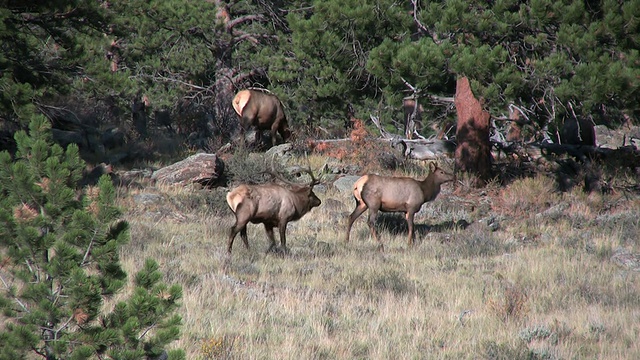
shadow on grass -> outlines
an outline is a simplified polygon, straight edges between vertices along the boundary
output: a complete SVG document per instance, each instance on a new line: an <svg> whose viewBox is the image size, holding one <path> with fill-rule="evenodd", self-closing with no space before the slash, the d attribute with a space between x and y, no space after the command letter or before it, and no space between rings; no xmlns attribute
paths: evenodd
<svg viewBox="0 0 640 360"><path fill-rule="evenodd" d="M402 235L408 235L408 224L403 214L399 213L380 213L376 222L377 231L388 233L395 236ZM432 232L436 232L440 233L450 231L456 229L466 229L470 224L466 220L462 219L457 221L447 221L437 224L431 224L431 225L414 222L414 231L416 237L420 237Z"/></svg>

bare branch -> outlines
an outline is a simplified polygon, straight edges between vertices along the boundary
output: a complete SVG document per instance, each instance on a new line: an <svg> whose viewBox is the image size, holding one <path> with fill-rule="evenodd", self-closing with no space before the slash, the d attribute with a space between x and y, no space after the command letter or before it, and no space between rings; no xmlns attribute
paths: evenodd
<svg viewBox="0 0 640 360"><path fill-rule="evenodd" d="M370 118L373 123L378 129L380 132L382 137L386 139L390 139L396 137L396 136L390 133L383 128L380 123L380 119L376 116L370 115Z"/></svg>
<svg viewBox="0 0 640 360"><path fill-rule="evenodd" d="M433 40L436 44L440 44L443 42L439 38L438 34L428 28L421 23L417 16L418 12L418 7L417 0L411 0L411 2L413 6L413 16L415 24L417 25L420 30L421 31L429 35Z"/></svg>
<svg viewBox="0 0 640 360"><path fill-rule="evenodd" d="M420 90L414 86L409 83L404 77L401 77L401 79L405 85L406 86L413 92L413 96L415 96L419 94L420 92Z"/></svg>
<svg viewBox="0 0 640 360"><path fill-rule="evenodd" d="M241 34L241 35L234 37L233 42L235 44L239 43L246 40L254 44L258 44L259 43L258 40L254 34L244 33Z"/></svg>
<svg viewBox="0 0 640 360"><path fill-rule="evenodd" d="M81 263L80 265L81 267L84 266L86 261L88 257L94 242L96 234L97 234L98 230L97 228L95 229L94 229L92 238L86 250Z"/></svg>
<svg viewBox="0 0 640 360"><path fill-rule="evenodd" d="M157 325L157 323L153 323L153 324L146 328L139 337L138 339L140 340L141 339L152 329Z"/></svg>
<svg viewBox="0 0 640 360"><path fill-rule="evenodd" d="M265 21L266 19L261 15L248 15L240 17L239 17L229 21L226 26L227 30L230 31L236 26L247 22L256 21Z"/></svg>

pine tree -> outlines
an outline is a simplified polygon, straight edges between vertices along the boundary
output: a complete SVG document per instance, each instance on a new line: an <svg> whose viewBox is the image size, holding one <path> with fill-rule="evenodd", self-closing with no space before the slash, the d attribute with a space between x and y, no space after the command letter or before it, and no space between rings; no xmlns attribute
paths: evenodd
<svg viewBox="0 0 640 360"><path fill-rule="evenodd" d="M0 88L0 118L5 121L19 123L25 129L32 115L37 113L37 109L43 98L70 92L70 77L83 66L78 60L85 49L82 42L89 36L101 39L111 21L101 1L85 0L53 0L28 2L10 1L4 2L0 10L0 63Z"/></svg>
<svg viewBox="0 0 640 360"><path fill-rule="evenodd" d="M135 275L135 289L128 299L118 302L110 313L104 309L104 301L123 289L128 277L121 267L118 254L120 247L128 241L128 224L120 218L120 211L114 206L116 193L110 178L103 176L95 188L77 189L84 165L78 154L78 147L72 144L65 150L52 142L49 122L43 117L35 117L30 123L29 134L20 130L15 136L17 151L13 159L7 151L0 153L0 307L2 311L0 333L0 359L17 359L36 354L47 359L117 358L122 359L159 358L179 359L185 357L181 350L166 352L163 347L178 338L181 319L175 312L181 297L181 287L161 283L162 276L154 260L147 260L143 269Z"/></svg>

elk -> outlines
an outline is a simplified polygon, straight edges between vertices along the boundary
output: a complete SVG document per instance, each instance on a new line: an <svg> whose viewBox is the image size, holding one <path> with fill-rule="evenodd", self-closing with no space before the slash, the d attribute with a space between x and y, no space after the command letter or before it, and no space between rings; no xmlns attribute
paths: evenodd
<svg viewBox="0 0 640 360"><path fill-rule="evenodd" d="M263 130L270 130L272 145L277 145L276 134L277 131L280 135L285 143L291 135L281 101L274 95L255 89L246 89L238 92L232 100L232 105L235 111L239 115L241 127L244 133L251 127L256 128L256 141L259 133Z"/></svg>
<svg viewBox="0 0 640 360"><path fill-rule="evenodd" d="M313 187L319 183L310 170L301 170L309 173L312 182L306 185L296 184L288 181L274 173L270 172L273 176L288 184L291 189L274 183L255 185L240 185L228 192L226 199L229 206L235 215L235 223L230 230L227 251L230 256L233 243L238 232L239 232L246 248L249 249L246 226L250 222L256 224L263 223L270 245L267 252L276 250L276 246L273 228L278 227L282 250L286 253L286 227L289 222L298 220L315 207L320 205L321 201L313 191Z"/></svg>
<svg viewBox="0 0 640 360"><path fill-rule="evenodd" d="M345 241L348 242L351 229L354 221L368 208L369 212L368 224L371 232L376 240L380 245L380 249L384 248L375 229L375 224L378 211L389 212L404 212L408 227L408 243L411 247L414 242L414 216L420 209L424 203L434 200L440 192L441 185L454 179L453 175L444 171L432 162L430 166L430 173L424 180L420 181L407 177L389 177L374 175L364 175L354 183L354 197L356 201L356 207L349 217Z"/></svg>

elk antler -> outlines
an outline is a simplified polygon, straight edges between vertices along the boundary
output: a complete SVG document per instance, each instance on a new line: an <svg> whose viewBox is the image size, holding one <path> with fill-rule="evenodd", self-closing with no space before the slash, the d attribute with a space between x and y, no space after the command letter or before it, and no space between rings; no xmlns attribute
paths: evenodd
<svg viewBox="0 0 640 360"><path fill-rule="evenodd" d="M311 188L316 185L320 183L320 179L317 179L312 172L310 163L307 156L308 167L304 168L297 165L292 172L301 173L306 173L310 175L311 180L307 186ZM275 154L272 158L271 166L271 170L266 172L268 173L277 179L292 186L296 187L305 186L298 183L294 183L286 179L280 174L275 170L274 162Z"/></svg>

